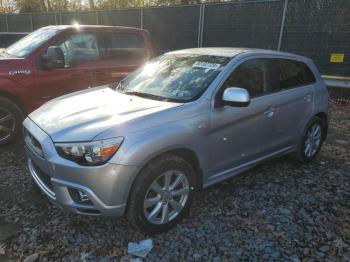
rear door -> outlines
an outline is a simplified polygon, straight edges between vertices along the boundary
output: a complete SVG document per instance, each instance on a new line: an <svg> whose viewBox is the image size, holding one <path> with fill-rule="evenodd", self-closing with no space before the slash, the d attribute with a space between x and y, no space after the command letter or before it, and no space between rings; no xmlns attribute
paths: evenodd
<svg viewBox="0 0 350 262"><path fill-rule="evenodd" d="M290 146L295 145L296 142L300 137L307 123L311 118L313 114L314 94L314 88L315 78L312 72L306 64L302 62L289 59L274 59L275 66L279 69L280 91L278 92L281 103L280 106L280 112L278 124L278 128L276 131L276 139L278 139L281 146Z"/></svg>
<svg viewBox="0 0 350 262"><path fill-rule="evenodd" d="M150 54L146 46L145 38L142 32L124 31L108 31L99 33L100 43L101 43L100 50L101 57L104 62L104 66L109 70L104 72L109 74L108 79L109 82L117 82L124 78L127 74L135 70L142 65L145 61L149 59ZM100 80L96 77L94 81L98 82Z"/></svg>
<svg viewBox="0 0 350 262"><path fill-rule="evenodd" d="M211 170L211 174L219 174L240 165L264 156L274 151L276 145L274 139L278 116L279 96L274 92L276 76L272 76L276 72L269 69L269 60L262 58L246 60L238 66L225 81L217 95L217 99L220 99L225 88L230 87L238 87L247 89L251 96L251 101L248 107L238 107L226 106L213 109L211 116L211 133L210 138L211 150L210 148Z"/></svg>

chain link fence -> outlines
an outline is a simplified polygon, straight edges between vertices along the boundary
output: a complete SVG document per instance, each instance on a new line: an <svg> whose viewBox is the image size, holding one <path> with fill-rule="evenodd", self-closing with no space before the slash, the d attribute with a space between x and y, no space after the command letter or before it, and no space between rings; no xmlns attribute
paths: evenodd
<svg viewBox="0 0 350 262"><path fill-rule="evenodd" d="M159 7L139 9L129 9L98 11L74 12L65 12L0 15L0 32L29 32L47 25L71 24L76 22L81 24L129 26L143 28L149 30L153 37L157 53L159 54L167 51L184 48L214 46L230 46L275 49L304 55L313 59L318 66L322 74L340 76L350 76L350 18L350 1L346 0L266 0L262 1L245 1L226 3L193 5L187 6Z"/></svg>

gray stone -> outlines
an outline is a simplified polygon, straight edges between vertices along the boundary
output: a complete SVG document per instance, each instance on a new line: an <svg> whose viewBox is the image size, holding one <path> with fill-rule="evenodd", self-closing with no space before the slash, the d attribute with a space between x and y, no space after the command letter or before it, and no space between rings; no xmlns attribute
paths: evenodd
<svg viewBox="0 0 350 262"><path fill-rule="evenodd" d="M35 253L29 256L24 259L24 262L34 262L38 260L39 258L39 254L37 253Z"/></svg>

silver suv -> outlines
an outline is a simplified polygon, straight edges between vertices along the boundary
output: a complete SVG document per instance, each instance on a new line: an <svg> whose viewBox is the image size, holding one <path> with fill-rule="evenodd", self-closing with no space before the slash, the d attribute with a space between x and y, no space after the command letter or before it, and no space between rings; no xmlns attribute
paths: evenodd
<svg viewBox="0 0 350 262"><path fill-rule="evenodd" d="M150 233L161 232L170 228L184 216L190 207L195 191L207 187L244 171L266 160L283 155L290 154L302 162L309 162L316 156L327 133L327 118L328 96L325 84L311 59L291 54L266 50L226 48L203 48L182 50L168 53L149 62L117 84L81 91L52 100L31 114L24 122L24 132L30 173L43 192L56 204L75 213L86 215L118 217L127 214L129 221L140 229Z"/></svg>

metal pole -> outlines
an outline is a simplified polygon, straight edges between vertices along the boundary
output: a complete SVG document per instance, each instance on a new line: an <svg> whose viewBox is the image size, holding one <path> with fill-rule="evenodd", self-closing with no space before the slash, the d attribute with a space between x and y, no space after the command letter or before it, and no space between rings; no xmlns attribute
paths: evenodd
<svg viewBox="0 0 350 262"><path fill-rule="evenodd" d="M55 11L55 17L54 15L55 21L55 25L58 25L57 17L57 13Z"/></svg>
<svg viewBox="0 0 350 262"><path fill-rule="evenodd" d="M140 13L140 28L143 29L143 8L141 8Z"/></svg>
<svg viewBox="0 0 350 262"><path fill-rule="evenodd" d="M204 26L205 16L205 10L206 6L207 5L203 4L202 9L202 15L201 24L200 43L200 47L204 46L203 45Z"/></svg>
<svg viewBox="0 0 350 262"><path fill-rule="evenodd" d="M198 30L198 36L197 43L197 47L200 47L200 42L201 36L200 38L201 31L201 27L202 11L202 5L200 5L199 8L199 15Z"/></svg>
<svg viewBox="0 0 350 262"><path fill-rule="evenodd" d="M198 47L202 47L203 35L204 18L204 14L205 6L203 3L202 5L200 5L199 19L198 26L198 36L197 45Z"/></svg>
<svg viewBox="0 0 350 262"><path fill-rule="evenodd" d="M95 12L96 18L96 25L99 25L99 15L98 11Z"/></svg>
<svg viewBox="0 0 350 262"><path fill-rule="evenodd" d="M285 0L284 3L283 15L281 23L280 32L279 37L277 50L280 51L281 49L282 42L284 29L286 16L288 7L288 0Z"/></svg>
<svg viewBox="0 0 350 262"><path fill-rule="evenodd" d="M9 31L9 27L8 18L8 14L5 15L6 29L8 33Z"/></svg>
<svg viewBox="0 0 350 262"><path fill-rule="evenodd" d="M31 12L30 17L30 21L31 31L34 31L33 20L33 16Z"/></svg>

